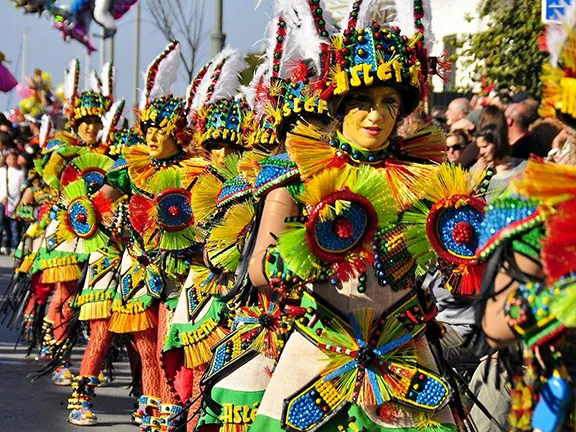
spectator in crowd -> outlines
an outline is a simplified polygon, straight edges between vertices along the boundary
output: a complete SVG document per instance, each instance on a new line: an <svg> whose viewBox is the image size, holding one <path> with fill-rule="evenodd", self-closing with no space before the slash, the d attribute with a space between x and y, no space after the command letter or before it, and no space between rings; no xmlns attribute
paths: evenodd
<svg viewBox="0 0 576 432"><path fill-rule="evenodd" d="M467 115L470 111L470 104L468 99L461 97L463 98L457 98L451 101L446 111L446 119L447 123L450 127L460 120L465 119Z"/></svg>
<svg viewBox="0 0 576 432"><path fill-rule="evenodd" d="M433 106L431 112L431 116L434 123L435 123L442 128L446 126L446 112L447 108L444 106Z"/></svg>
<svg viewBox="0 0 576 432"><path fill-rule="evenodd" d="M5 166L0 168L0 225L3 229L0 241L0 253L12 255L18 246L21 234L21 222L15 218L15 211L21 197L21 187L25 180L25 172L18 165L18 152L14 149L10 148L4 151Z"/></svg>
<svg viewBox="0 0 576 432"><path fill-rule="evenodd" d="M560 133L564 126L556 119L545 119L539 118L530 125L529 129L538 143L543 153L548 154L552 148L552 145L556 136Z"/></svg>
<svg viewBox="0 0 576 432"><path fill-rule="evenodd" d="M9 133L2 131L0 131L0 151L3 151L9 148L13 148L14 147L14 143L12 137Z"/></svg>
<svg viewBox="0 0 576 432"><path fill-rule="evenodd" d="M468 136L466 132L462 130L456 130L451 132L447 135L446 144L447 158L449 162L456 164L460 163L460 158L469 141Z"/></svg>
<svg viewBox="0 0 576 432"><path fill-rule="evenodd" d="M511 150L509 145L505 128L500 128L494 124L488 124L481 129L475 139L479 149L479 157L478 161L472 168L489 169L493 172L486 195L486 200L489 201L507 188L510 181L513 177L521 173L525 168L526 164L526 160L511 157Z"/></svg>
<svg viewBox="0 0 576 432"><path fill-rule="evenodd" d="M528 159L532 153L545 158L547 153L541 147L529 129L532 112L531 108L527 105L522 103L516 103L509 106L505 112L508 128L509 143L511 148L511 157L521 159Z"/></svg>
<svg viewBox="0 0 576 432"><path fill-rule="evenodd" d="M0 131L5 132L10 134L13 133L12 123L10 122L4 114L0 113Z"/></svg>
<svg viewBox="0 0 576 432"><path fill-rule="evenodd" d="M506 118L502 110L498 107L494 105L488 105L483 107L480 113L478 121L478 130L479 130L490 124L496 125L499 130L507 131L508 127Z"/></svg>

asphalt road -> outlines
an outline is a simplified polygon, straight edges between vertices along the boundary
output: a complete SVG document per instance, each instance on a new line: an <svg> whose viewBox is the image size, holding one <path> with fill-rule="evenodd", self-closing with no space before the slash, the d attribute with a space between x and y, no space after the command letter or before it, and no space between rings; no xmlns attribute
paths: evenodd
<svg viewBox="0 0 576 432"><path fill-rule="evenodd" d="M18 334L0 326L0 415L2 432L57 432L78 431L84 429L67 423L67 414L66 403L71 391L71 387L58 387L52 384L49 376L43 377L33 383L26 376L40 369L43 364L34 360L32 355L26 359L24 347L14 348ZM98 431L137 432L138 428L130 423L130 417L134 401L129 395L127 387L131 380L127 363L114 364L116 379L106 387L96 389L97 396L94 402L94 408L99 424L91 428ZM0 255L0 295L4 293L5 288L9 282L12 270L12 259ZM78 348L73 355L72 372L77 374L83 348Z"/></svg>

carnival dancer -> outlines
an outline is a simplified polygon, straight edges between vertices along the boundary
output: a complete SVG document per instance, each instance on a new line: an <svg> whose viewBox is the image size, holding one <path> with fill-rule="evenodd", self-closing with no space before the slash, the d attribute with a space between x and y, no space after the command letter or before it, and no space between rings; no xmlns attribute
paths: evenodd
<svg viewBox="0 0 576 432"><path fill-rule="evenodd" d="M59 133L57 141L51 142L52 147L46 149L48 160L43 170L44 181L58 193L58 202L60 202L64 188L77 178L73 174L83 170L87 175L98 171L98 165L107 149L100 140L99 132L102 128L102 118L112 103L113 69L112 65L107 65L102 88L93 87L92 91L78 93L79 63L76 59L72 63L65 80L65 95L68 105L68 115L73 133ZM39 283L55 284L54 292L45 321L53 330L53 336L47 332L39 358L50 359L58 352L58 357L65 356L69 348L65 339L73 313L70 303L75 292L84 263L89 255L79 248L79 237L69 234L66 221L66 210L57 204L51 212L52 220L46 230L45 241L36 258L32 272L41 271ZM56 385L70 385L72 377L67 367L63 366L58 369L53 378ZM86 180L92 182L99 182L104 178L101 174ZM74 165L74 161L78 161L78 166Z"/></svg>
<svg viewBox="0 0 576 432"><path fill-rule="evenodd" d="M576 208L576 192L574 188L576 173L574 167L546 163L539 159L530 160L523 174L512 182L510 195L491 203L488 209L480 241L479 255L487 263L477 317L488 343L499 350L498 359L506 368L510 385L511 407L508 419L511 431L550 431L575 430L574 398L576 370L573 359L576 321L574 306L576 295L574 280L575 271L574 248L576 240L573 227L573 220ZM574 50L576 46L576 35L572 9L568 14L566 23L550 26L547 31L547 48L550 53L550 63L544 66L542 78L545 90L540 113L545 116L555 116L570 127L576 126L576 110L573 102L576 86L574 62Z"/></svg>
<svg viewBox="0 0 576 432"><path fill-rule="evenodd" d="M79 375L75 377L72 384L73 392L68 401L68 407L71 411L68 418L70 423L82 426L89 426L97 424L97 419L92 410L95 387L101 383L101 372L104 361L112 342L112 334L108 329L112 308L112 302L117 286L124 241L121 228L127 223L126 199L118 199L113 204L92 188L88 195L75 194L75 213L80 209L79 204L83 197L94 203L92 209L88 206L84 207L86 218L85 224L91 226L81 234L86 241L88 232L92 231L91 240L92 244L90 249L98 249L90 253L87 266L87 273L84 285L73 302L74 308L79 310L79 321L89 322L89 340L80 365ZM124 100L115 103L103 119L103 140L108 146L108 155L118 160L124 147L140 143L139 133L130 129L119 129L123 119ZM111 159L103 170L102 174L108 173L114 170L118 163ZM97 227L108 223L109 228Z"/></svg>
<svg viewBox="0 0 576 432"><path fill-rule="evenodd" d="M215 257L216 251L200 253L192 259L192 265L178 302L169 332L166 339L162 359L164 369L179 401L186 403L191 399L189 429L195 428L197 408L200 404L200 381L207 363L211 358L211 348L227 334L228 323L225 303L220 300L220 296L228 291L233 284L236 261L231 255L239 257L237 246L238 237L251 220L250 205L237 211L234 225L219 231L225 235L217 240L213 236L214 227L225 218L230 207L251 196L251 185L239 174L240 153L246 144L246 138L253 125L251 114L247 103L239 92L239 74L247 65L241 52L226 47L206 67L205 78L200 84L191 105L195 143L210 156L211 164L198 178L191 192L196 224L202 232L208 245L215 242L227 244L228 252ZM191 382L182 382L182 376L191 376ZM253 166L248 161L251 155L247 155L246 165Z"/></svg>
<svg viewBox="0 0 576 432"><path fill-rule="evenodd" d="M190 188L197 175L208 165L203 159L190 157L185 148L190 144L190 133L186 126L188 107L184 99L174 97L169 91L176 78L179 59L179 43L173 42L148 68L146 86L141 99L141 116L139 126L146 143L127 147L124 153L124 166L108 172L108 183L102 192L113 200L124 195L129 195L130 239L122 259L119 285L113 301L109 329L115 333L131 333L142 361L142 373L143 395L140 400L139 414L142 418L141 429L149 431L159 430L178 409L170 390L162 375L159 362L161 347L159 340L163 340L170 318L169 310L166 304L177 300L188 269L188 250L196 244L198 237L193 225L194 218L190 204Z"/></svg>
<svg viewBox="0 0 576 432"><path fill-rule="evenodd" d="M33 350L41 339L41 328L47 300L51 290L50 285L38 283L39 274L31 277L30 270L44 238L45 229L50 219L48 214L53 204L55 194L44 182L42 178L42 160L37 160L34 168L29 171L27 180L23 186L22 198L16 210L16 217L21 220L30 224L23 236L15 255L18 264L14 271L12 282L6 291L1 311L4 315L3 322L7 319L7 327L22 328L25 334L26 341L30 343L28 354ZM41 148L45 148L52 137L50 120L48 116L43 116L41 128L38 141Z"/></svg>
<svg viewBox="0 0 576 432"><path fill-rule="evenodd" d="M250 210L243 211L253 215L248 228L243 230L244 238L237 241L236 247L242 248L242 255L239 259L234 289L223 297L228 300L234 329L251 317L252 311L245 307L255 294L247 285L247 266L263 211L264 196L273 189L285 185L292 186L298 178L297 166L286 156L284 145L286 135L300 118L319 125L328 124L328 100L322 98L320 94L327 79L329 67L329 40L325 27L316 25L324 19L321 14L314 18L308 4L285 4L278 2L275 6L275 16L268 30L270 34L264 61L255 74L249 88L245 89L246 98L252 108L255 125L247 138L247 144L257 152L273 154L267 157L254 157L247 159L258 166L252 172L258 176L253 180L248 164L239 166L245 181L252 185L252 197L240 200L229 211L230 219L225 218L214 227L214 234L224 229L234 234L238 232L237 220L233 217L241 206L249 206ZM202 428L217 425L224 430L228 428L248 428L269 380L269 375L256 372L273 368L274 361L268 352L252 358L244 357L248 363L237 372L234 366L222 368L218 374L210 376L204 382L209 388L206 399L208 404L199 421ZM225 246L209 243L205 248L217 257L230 252ZM308 53L298 41L307 40L307 47L313 54ZM230 415L236 411L244 413L240 416ZM222 408L220 413L215 409L218 405ZM251 376L249 383L244 376Z"/></svg>
<svg viewBox="0 0 576 432"><path fill-rule="evenodd" d="M353 2L340 25L344 33L334 37L334 55L328 87L336 97L330 106L335 119L333 127L322 129L309 125L297 125L286 140L288 153L297 166L303 183L300 188L279 188L268 193L249 271L251 282L257 287L261 306L252 306L252 317L216 349L208 374L217 373L223 366L241 361L251 350L279 358L256 414L251 406L243 417L256 417L248 430L396 430L456 430L447 404L451 397L448 385L434 370L436 365L422 334L435 311L415 292L415 259L406 249L403 227L399 226L398 215L420 197L413 186L420 175L433 169L412 161L435 162L443 160L443 140L429 131L402 141L392 134L400 117L413 112L424 92L429 69L424 25L430 5L418 1L398 9L396 19L415 31L413 37L405 37L385 19L370 23L371 2Z"/></svg>

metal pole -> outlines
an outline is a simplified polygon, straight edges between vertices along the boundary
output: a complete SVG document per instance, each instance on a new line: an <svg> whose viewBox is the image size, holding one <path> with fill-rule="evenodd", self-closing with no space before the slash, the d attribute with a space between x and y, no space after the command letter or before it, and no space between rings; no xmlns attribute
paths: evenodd
<svg viewBox="0 0 576 432"><path fill-rule="evenodd" d="M102 70L104 66L106 58L106 42L104 38L105 33L103 29L102 30L100 42L100 49L99 47L100 53L100 70Z"/></svg>
<svg viewBox="0 0 576 432"><path fill-rule="evenodd" d="M91 57L90 53L86 50L85 54L84 65L84 71L85 69L84 78L84 87L86 91L90 91L90 85L91 63Z"/></svg>
<svg viewBox="0 0 576 432"><path fill-rule="evenodd" d="M215 22L212 34L211 35L211 53L212 57L216 56L224 47L226 36L223 32L223 0L215 0Z"/></svg>
<svg viewBox="0 0 576 432"><path fill-rule="evenodd" d="M141 5L139 1L136 5L136 26L135 35L134 58L134 82L133 105L135 109L138 106L139 96L139 92L140 62L140 47L141 25ZM134 122L138 121L137 120L137 115L135 110L133 112L134 118Z"/></svg>
<svg viewBox="0 0 576 432"><path fill-rule="evenodd" d="M109 61L112 63L114 63L115 55L115 36L113 36L109 38Z"/></svg>
<svg viewBox="0 0 576 432"><path fill-rule="evenodd" d="M21 82L24 82L25 78L27 74L28 62L27 63L28 53L28 29L25 29L23 34L22 51L22 65L21 78Z"/></svg>

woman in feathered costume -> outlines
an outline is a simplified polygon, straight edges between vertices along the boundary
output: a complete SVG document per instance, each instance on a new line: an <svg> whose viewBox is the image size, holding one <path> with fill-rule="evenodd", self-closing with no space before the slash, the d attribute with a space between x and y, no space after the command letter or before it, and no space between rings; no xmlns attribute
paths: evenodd
<svg viewBox="0 0 576 432"><path fill-rule="evenodd" d="M41 358L61 358L66 356L69 348L66 339L73 312L70 306L84 263L88 256L85 252L80 237L74 234L71 224L79 222L71 219L64 191L78 180L96 190L103 182L106 163L112 162L105 154L108 149L108 145L100 140L100 132L103 127L102 118L111 106L112 100L111 89L113 85L113 68L108 64L102 82L94 80L91 85L92 90L78 94L79 62L75 59L67 73L65 84L65 95L68 103L67 112L73 134L62 132L43 149L44 159L42 173L44 182L58 193L57 204L50 213L51 221L46 229L45 240L35 259L31 273L41 272L38 283L56 285L46 318L47 325L53 327L53 338L48 331L40 354ZM71 374L65 366L58 370L53 378L56 385L71 385Z"/></svg>
<svg viewBox="0 0 576 432"><path fill-rule="evenodd" d="M269 27L268 45L263 62L257 70L249 87L243 90L252 110L247 117L247 147L253 148L252 154L243 156L238 163L239 176L223 182L217 197L220 218L214 220L205 248L205 253L216 267L225 268L224 275L235 273L228 286L219 296L228 302L230 327L235 330L239 323L254 319L254 306L259 303L247 282L247 264L263 208L264 196L275 188L294 183L298 176L297 168L285 153L284 143L286 136L300 118L319 124L328 124L328 101L322 98L321 91L326 81L329 61L329 39L321 27L316 25L309 4L276 1L274 16ZM252 371L265 371L274 366L270 351L263 355L249 358L245 355L246 365L227 365L216 374L208 375L204 383L208 388L206 401L208 406L199 420L202 429L217 428L224 430L247 430L269 379L268 373L261 373L255 378ZM242 412L240 416L228 415L234 412ZM308 44L306 48L297 41L304 41ZM194 188L201 190L201 180ZM214 413L219 411L218 405L223 410L219 416ZM267 308L267 303L257 306ZM250 383L244 378L250 376Z"/></svg>
<svg viewBox="0 0 576 432"><path fill-rule="evenodd" d="M511 406L509 419L510 431L543 431L556 432L575 429L574 393L576 389L576 369L574 358L576 318L574 306L576 300L575 279L576 270L574 216L576 210L575 169L571 166L558 165L535 159L530 160L523 175L512 183L513 194L492 203L488 208L480 243L479 255L486 262L486 266L477 318L490 345L499 349L498 362L504 365L510 385ZM543 115L555 115L563 122L572 127L576 124L576 106L573 99L576 94L575 63L576 36L574 24L575 11L571 8L566 15L568 22L548 27L547 46L550 55L550 64L545 65L542 79L544 86L544 97L541 111Z"/></svg>
<svg viewBox="0 0 576 432"><path fill-rule="evenodd" d="M238 94L239 84L239 73L247 66L242 53L227 47L203 68L204 79L199 82L192 103L192 127L195 133L195 144L204 150L210 157L211 165L200 174L191 191L196 224L208 244L220 246L230 240L222 254L198 251L197 255L191 259L191 268L179 299L164 348L162 360L164 370L177 398L184 403L191 401L189 412L191 417L187 424L188 430L193 430L197 424L194 413L200 404L200 381L206 364L211 358L211 348L226 335L227 319L224 304L219 297L228 291L233 282L235 268L234 251L239 255L237 246L238 236L232 241L233 231L245 229L250 220L249 207L242 207L246 211L233 224L216 232L226 232L224 236L214 240L213 232L226 217L229 210L249 198L251 186L239 173L239 155L246 145L247 126L250 125L248 105L242 94Z"/></svg>
<svg viewBox="0 0 576 432"><path fill-rule="evenodd" d="M16 210L16 216L21 220L30 223L15 254L18 264L14 270L15 273L11 283L6 292L6 296L0 312L12 317L8 319L8 327L18 327L23 325L26 341L30 343L29 352L35 348L41 337L41 327L48 298L51 292L51 286L47 284L40 284L38 280L40 275L38 272L31 278L30 271L43 240L46 226L50 220L49 213L55 201L56 194L42 179L43 164L38 160L35 167L29 171L27 180L23 188L22 198ZM39 139L41 149L45 148L52 135L52 126L48 116L43 116Z"/></svg>
<svg viewBox="0 0 576 432"><path fill-rule="evenodd" d="M64 190L69 205L70 213L81 214L83 222L74 221L69 225L73 233L84 239L86 252L91 251L88 261L85 281L73 303L78 312L78 319L89 323L90 337L80 365L79 375L74 378L72 385L73 391L67 406L70 411L68 421L73 424L83 426L97 425L97 419L92 410L95 387L100 384L103 364L112 342L112 334L108 329L113 297L117 287L122 253L126 239L122 238L122 228L127 222L126 199L119 199L113 203L104 195L87 187L80 181L76 181ZM114 169L114 161L119 159L124 147L139 143L141 139L136 130L118 128L123 120L124 100L115 103L105 117L103 139L110 146L108 153L111 157L102 168L102 175Z"/></svg>
<svg viewBox="0 0 576 432"><path fill-rule="evenodd" d="M154 61L148 69L146 85L141 102L140 129L145 143L126 147L123 156L107 174L107 184L101 192L113 200L128 194L129 227L130 237L121 264L119 285L113 301L109 330L115 333L130 333L134 339L142 361L142 377L143 393L138 411L143 430L154 431L166 426L169 418L181 411L163 376L159 361L162 346L176 301L188 270L190 250L196 246L199 235L194 226L194 217L190 201L190 189L197 176L208 164L202 159L190 157L186 150L192 136L187 126L188 100L174 97L170 92L177 75L180 46L174 41Z"/></svg>
<svg viewBox="0 0 576 432"><path fill-rule="evenodd" d="M401 140L393 134L399 118L412 112L424 94L431 65L427 56L429 3L401 1L382 9L370 1L350 2L339 26L344 32L333 37L330 76L322 93L335 95L330 107L335 119L333 127L321 128L299 123L288 135L285 146L291 159L297 166L301 181L299 187L281 187L268 192L248 271L260 302L248 307L251 313L238 330L216 347L208 375L216 374L227 365L261 353L272 359L273 373L259 405L221 413L223 418L241 417L253 431L298 430L380 430L385 431L456 430L448 407L451 390L437 372L424 335L428 323L435 311L419 296L415 286L416 260L407 250L404 230L397 219L419 196L413 184L434 169L424 163L443 160L443 138L426 129L412 138ZM316 15L323 12L323 1L307 3ZM403 36L399 28L390 24L395 18L407 33L413 31L412 37ZM246 381L259 379L257 371L244 371ZM370 11L382 11L378 22L370 22Z"/></svg>

